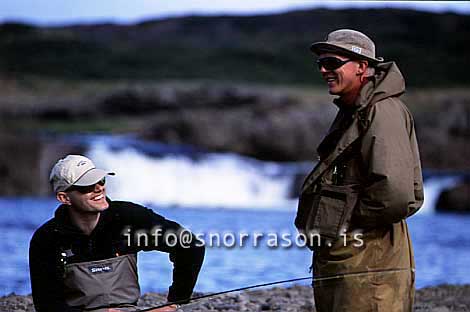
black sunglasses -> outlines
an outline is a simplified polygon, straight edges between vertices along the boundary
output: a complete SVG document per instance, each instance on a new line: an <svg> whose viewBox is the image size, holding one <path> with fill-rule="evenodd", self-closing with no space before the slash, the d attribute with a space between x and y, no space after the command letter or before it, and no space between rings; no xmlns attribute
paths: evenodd
<svg viewBox="0 0 470 312"><path fill-rule="evenodd" d="M337 69L349 62L353 60L349 59L345 60L344 61L338 58L334 57L325 57L318 59L316 62L318 66L319 71L322 67L329 71Z"/></svg>
<svg viewBox="0 0 470 312"><path fill-rule="evenodd" d="M74 185L70 187L65 191L67 192L76 191L82 194L86 194L89 193L94 192L96 184L101 185L99 186L104 186L106 182L106 179L104 178L92 185L82 186L78 186Z"/></svg>

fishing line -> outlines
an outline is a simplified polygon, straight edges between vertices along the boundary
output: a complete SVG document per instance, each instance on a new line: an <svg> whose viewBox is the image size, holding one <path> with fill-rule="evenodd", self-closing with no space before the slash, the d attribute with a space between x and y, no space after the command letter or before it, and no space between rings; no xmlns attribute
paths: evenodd
<svg viewBox="0 0 470 312"><path fill-rule="evenodd" d="M143 312L170 306L176 304L186 304L192 301L203 299L233 292L243 291L244 290L274 285L305 280L312 280L312 282L316 282L332 280L339 279L346 277L356 277L363 276L371 274L388 274L400 272L405 271L414 271L414 268L397 268L393 269L386 269L374 270L362 271L339 274L324 276L315 277L311 276L278 281L266 283L247 286L204 295L193 297L188 300L181 300L173 302L166 303L161 305L143 309L136 311L139 312Z"/></svg>

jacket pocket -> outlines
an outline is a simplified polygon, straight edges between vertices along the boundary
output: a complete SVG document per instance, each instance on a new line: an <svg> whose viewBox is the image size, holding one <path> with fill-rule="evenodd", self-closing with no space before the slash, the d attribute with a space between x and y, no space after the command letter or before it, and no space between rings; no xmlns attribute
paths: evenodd
<svg viewBox="0 0 470 312"><path fill-rule="evenodd" d="M335 185L321 184L315 192L301 194L298 211L295 223L299 231L307 235L317 235L317 241L310 237L309 242L313 243L317 242L318 247L322 246L326 243L332 243L338 239L343 231L347 229L358 197L357 184L347 185Z"/></svg>

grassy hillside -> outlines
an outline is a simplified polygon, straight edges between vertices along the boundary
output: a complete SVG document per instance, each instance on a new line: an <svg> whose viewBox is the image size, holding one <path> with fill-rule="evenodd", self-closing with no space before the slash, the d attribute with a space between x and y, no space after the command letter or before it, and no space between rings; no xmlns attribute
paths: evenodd
<svg viewBox="0 0 470 312"><path fill-rule="evenodd" d="M183 79L211 79L229 81L287 84L319 84L320 80L313 64L313 59L308 49L311 42L323 39L329 31L339 28L354 28L369 34L377 43L378 54L388 60L396 60L404 73L409 85L415 87L464 86L470 84L470 77L466 72L470 65L470 16L451 14L439 14L402 10L331 10L320 9L273 15L253 16L223 16L207 17L195 16L149 21L129 26L108 24L59 27L39 27L12 23L0 25L0 75L20 80L28 75L67 80L101 79L105 80L124 79L154 80Z"/></svg>

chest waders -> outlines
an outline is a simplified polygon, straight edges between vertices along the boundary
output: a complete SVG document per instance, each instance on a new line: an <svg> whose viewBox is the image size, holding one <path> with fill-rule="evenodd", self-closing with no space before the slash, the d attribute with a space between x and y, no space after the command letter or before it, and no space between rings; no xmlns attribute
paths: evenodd
<svg viewBox="0 0 470 312"><path fill-rule="evenodd" d="M64 280L64 284L65 288L64 293L67 304L72 307L78 307L85 311L105 311L110 307L123 308L123 311L137 311L136 304L140 296L140 288L138 283L137 262L136 254L128 254L108 259L70 264L65 265Z"/></svg>

